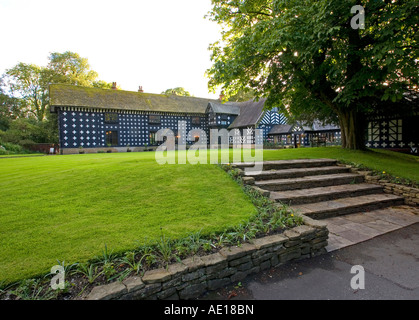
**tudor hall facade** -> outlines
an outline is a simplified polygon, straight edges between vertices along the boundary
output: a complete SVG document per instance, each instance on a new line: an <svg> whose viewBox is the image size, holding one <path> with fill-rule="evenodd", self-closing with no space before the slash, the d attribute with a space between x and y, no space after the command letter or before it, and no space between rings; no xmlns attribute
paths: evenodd
<svg viewBox="0 0 419 320"><path fill-rule="evenodd" d="M156 133L161 129L170 129L175 133L177 143L187 145L196 142L179 133L199 129L205 131L208 138L211 129L239 130L242 136L253 134L253 139L249 142L261 144L266 141L284 145L301 146L310 146L318 138L330 143L340 142L340 128L333 125L323 125L317 122L310 126L299 124L288 124L286 118L276 109L264 110L265 99L255 101L222 103L218 100L173 95L161 95L144 93L141 86L139 92L116 90L116 83L113 90L58 84L50 85L51 112L58 114L59 139L60 153L65 154L79 153L80 149L88 153L110 150L116 152L141 151L147 148L155 148L162 143L156 140ZM390 119L371 120L368 126L367 146L379 148L403 147L415 149L419 145L416 127L403 128L403 124L408 123L414 119ZM262 141L255 141L254 129L263 129L263 137L258 138Z"/></svg>

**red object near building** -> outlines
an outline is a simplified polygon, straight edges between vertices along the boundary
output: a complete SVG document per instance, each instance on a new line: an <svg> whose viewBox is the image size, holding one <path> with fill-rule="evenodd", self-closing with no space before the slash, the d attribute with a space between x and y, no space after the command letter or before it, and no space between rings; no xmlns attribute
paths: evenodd
<svg viewBox="0 0 419 320"><path fill-rule="evenodd" d="M47 154L59 154L59 145L57 144L35 144L31 145L28 145L26 148L32 151Z"/></svg>

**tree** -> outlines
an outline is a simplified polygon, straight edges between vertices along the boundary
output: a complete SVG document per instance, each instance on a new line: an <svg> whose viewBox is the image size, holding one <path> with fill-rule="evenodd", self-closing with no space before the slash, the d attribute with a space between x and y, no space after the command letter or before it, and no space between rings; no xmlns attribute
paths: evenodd
<svg viewBox="0 0 419 320"><path fill-rule="evenodd" d="M98 75L96 71L91 70L87 59L81 57L76 53L68 52L60 53L55 52L50 54L48 66L44 67L31 64L19 63L11 69L8 69L3 77L6 82L6 85L9 91L9 96L21 99L24 102L21 107L23 114L28 117L34 117L39 121L44 121L47 117L47 111L49 107L49 85L55 83L77 85L89 87L110 88L111 84L101 80L97 80Z"/></svg>
<svg viewBox="0 0 419 320"><path fill-rule="evenodd" d="M91 87L97 84L96 79L98 78L98 74L96 71L90 70L90 66L87 59L74 52L67 51L63 53L59 53L55 52L50 54L47 68L50 72L51 82L55 83L76 85L88 87Z"/></svg>
<svg viewBox="0 0 419 320"><path fill-rule="evenodd" d="M46 68L31 64L19 63L14 67L7 70L4 77L9 90L9 96L19 99L23 102L21 106L21 113L28 117L34 117L40 121L44 120L48 102L48 89L50 74Z"/></svg>
<svg viewBox="0 0 419 320"><path fill-rule="evenodd" d="M174 94L180 96L184 96L189 97L192 95L182 87L178 87L171 89L167 89L166 91L162 92L162 94L169 95Z"/></svg>
<svg viewBox="0 0 419 320"><path fill-rule="evenodd" d="M20 99L11 97L4 93L3 91L1 79L0 80L0 130L4 131L10 128L10 122L24 115L21 113L22 107L21 109L22 100Z"/></svg>
<svg viewBox="0 0 419 320"><path fill-rule="evenodd" d="M81 57L76 53L67 51L63 53L50 53L48 66L44 67L31 64L19 63L12 68L8 69L2 77L0 85L0 130L8 130L3 135L3 139L8 142L19 143L25 142L27 144L31 142L44 143L58 143L57 115L49 113L49 84L58 83L100 88L110 89L113 84L97 79L98 75L95 71L91 70L87 59Z"/></svg>
<svg viewBox="0 0 419 320"><path fill-rule="evenodd" d="M317 118L323 121L338 121L342 130L342 143L344 148L357 149L364 148L366 116L383 108L386 101L396 102L402 100L405 92L418 91L418 49L417 26L419 22L419 13L416 1L322 0L212 0L213 6L208 18L223 26L222 40L211 45L213 66L206 72L210 78L209 88L213 90L221 85L227 96L236 94L242 88L253 88L257 97L267 97L267 107L277 107L297 118L311 120ZM365 29L352 27L350 23L360 17L351 12L352 7L360 3L365 10Z"/></svg>
<svg viewBox="0 0 419 320"><path fill-rule="evenodd" d="M92 87L96 88L105 89L112 89L113 84L111 82L107 82L102 80L97 80L92 83ZM121 89L118 85L117 88L118 90L122 90Z"/></svg>
<svg viewBox="0 0 419 320"><path fill-rule="evenodd" d="M255 96L254 90L252 89L246 89L244 90L240 90L235 94L229 97L228 100L228 101L233 102L243 102L251 100L253 100Z"/></svg>

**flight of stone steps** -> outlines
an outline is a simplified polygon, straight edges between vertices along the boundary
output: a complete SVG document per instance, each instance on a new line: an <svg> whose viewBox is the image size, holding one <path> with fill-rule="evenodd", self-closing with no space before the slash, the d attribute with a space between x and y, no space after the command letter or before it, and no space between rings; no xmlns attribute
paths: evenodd
<svg viewBox="0 0 419 320"><path fill-rule="evenodd" d="M349 167L338 166L337 160L327 159L305 159L301 160L267 161L263 162L263 171L258 173L250 172L245 173L243 179L261 189L268 191L271 199L279 203L290 205L295 211L315 219L322 219L359 212L375 210L403 204L404 200L402 197L384 193L383 186L365 183L364 176L351 172ZM241 164L233 164L233 167L244 170L248 167L254 166L254 164L243 163Z"/></svg>

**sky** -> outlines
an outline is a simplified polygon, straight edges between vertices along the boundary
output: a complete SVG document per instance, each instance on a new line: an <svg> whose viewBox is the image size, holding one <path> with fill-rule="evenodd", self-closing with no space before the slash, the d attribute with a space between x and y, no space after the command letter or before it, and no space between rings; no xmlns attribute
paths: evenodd
<svg viewBox="0 0 419 320"><path fill-rule="evenodd" d="M216 23L203 18L211 8L211 0L64 0L0 0L0 27L2 31L0 54L0 75L20 62L46 66L50 52L75 52L88 59L91 69L98 72L100 81L115 82L124 90L137 91L139 86L143 86L143 90L148 93L160 93L170 88L183 87L196 97L215 98L219 96L219 91L214 94L208 92L208 80L205 76L205 71L211 66L209 45L221 38L220 28Z"/></svg>

